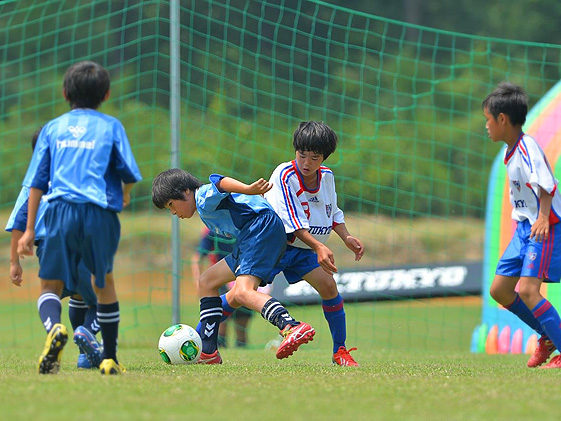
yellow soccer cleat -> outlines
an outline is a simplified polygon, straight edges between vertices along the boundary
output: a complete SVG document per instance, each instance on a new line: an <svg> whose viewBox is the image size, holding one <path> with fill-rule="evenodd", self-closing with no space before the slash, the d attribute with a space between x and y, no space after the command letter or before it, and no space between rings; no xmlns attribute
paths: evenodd
<svg viewBox="0 0 561 421"><path fill-rule="evenodd" d="M39 359L38 368L38 372L41 374L57 374L60 368L60 362L63 350L68 338L67 330L65 326L57 322L51 329L47 336L44 349Z"/></svg>
<svg viewBox="0 0 561 421"><path fill-rule="evenodd" d="M103 375L116 375L125 373L126 371L125 367L124 367L120 364L116 363L113 359L104 359L99 366L100 372Z"/></svg>

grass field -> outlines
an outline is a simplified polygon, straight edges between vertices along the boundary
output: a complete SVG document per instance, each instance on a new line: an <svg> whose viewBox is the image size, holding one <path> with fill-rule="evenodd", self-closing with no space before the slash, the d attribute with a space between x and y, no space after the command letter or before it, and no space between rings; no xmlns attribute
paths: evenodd
<svg viewBox="0 0 561 421"><path fill-rule="evenodd" d="M277 335L274 328L257 316L252 319L249 335L252 346L248 350L223 349L224 364L220 366L167 366L161 361L156 348L158 337L166 326L169 308L157 306L149 310L150 316L132 312L124 305L119 355L128 372L120 377L105 378L94 371L80 371L75 368L77 348L70 342L65 350L61 372L55 376L38 376L35 364L42 347L44 334L38 329L13 345L8 337L2 338L0 350L0 406L3 419L137 419L270 420L304 420L347 419L362 420L411 419L435 420L462 419L484 420L519 419L555 419L560 399L550 390L557 390L560 372L525 368L526 355L483 355L469 353L470 332L480 318L480 302L475 297L413 301L353 304L346 305L349 329L348 345L359 347L354 354L362 366L354 369L334 367L330 364L331 339L319 306L290 308L295 317L309 321L317 330L316 339L286 360L277 361L273 351L264 349L263 343ZM23 305L16 309L15 319L38 318ZM186 306L183 314L192 315L196 307Z"/></svg>

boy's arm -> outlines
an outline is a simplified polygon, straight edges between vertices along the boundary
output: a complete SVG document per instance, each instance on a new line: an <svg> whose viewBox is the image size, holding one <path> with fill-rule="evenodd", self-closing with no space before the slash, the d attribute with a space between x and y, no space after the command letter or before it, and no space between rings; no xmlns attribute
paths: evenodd
<svg viewBox="0 0 561 421"><path fill-rule="evenodd" d="M43 191L34 187L30 188L28 203L28 216L26 230L18 242L17 253L21 256L26 255L33 256L33 246L35 239L35 226L37 213L42 195L43 195Z"/></svg>
<svg viewBox="0 0 561 421"><path fill-rule="evenodd" d="M538 217L535 223L532 225L531 230L530 238L534 238L535 241L540 242L545 239L549 237L549 231L550 227L549 218L551 207L553 197L545 190L540 186L540 207Z"/></svg>
<svg viewBox="0 0 561 421"><path fill-rule="evenodd" d="M333 229L342 240L349 249L354 252L355 256L355 261L359 261L362 257L364 253L364 247L361 241L357 238L351 236L347 229L345 223L336 224Z"/></svg>
<svg viewBox="0 0 561 421"><path fill-rule="evenodd" d="M17 252L18 244L19 239L23 236L23 232L14 228L11 232L10 257L10 278L13 284L20 287L23 280L22 275L23 271L20 263L19 256Z"/></svg>
<svg viewBox="0 0 561 421"><path fill-rule="evenodd" d="M261 178L249 185L245 184L238 180L230 177L225 177L216 183L217 188L222 192L237 193L245 194L250 195L260 195L265 193L272 188L272 184L262 178Z"/></svg>
<svg viewBox="0 0 561 421"><path fill-rule="evenodd" d="M331 275L337 272L337 268L334 263L335 263L334 256L331 250L327 246L316 239L309 233L307 229L300 229L293 232L295 236L307 245L317 254L318 258L318 262L324 271Z"/></svg>
<svg viewBox="0 0 561 421"><path fill-rule="evenodd" d="M123 185L123 207L126 207L130 204L131 198L130 194L133 187L134 187L134 183L128 183Z"/></svg>

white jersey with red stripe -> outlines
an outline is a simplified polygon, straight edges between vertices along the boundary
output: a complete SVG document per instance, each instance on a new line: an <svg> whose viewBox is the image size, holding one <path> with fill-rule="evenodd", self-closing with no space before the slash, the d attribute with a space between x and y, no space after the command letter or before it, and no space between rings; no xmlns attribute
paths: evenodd
<svg viewBox="0 0 561 421"><path fill-rule="evenodd" d="M318 179L317 188L313 189L306 188L301 175L297 169L296 161L281 163L274 171L269 181L273 184L272 189L266 193L265 197L282 220L287 234L302 229L307 229L313 237L322 243L326 242L334 226L345 222L343 211L337 207L337 198L333 172L327 167L321 166L318 172ZM294 236L289 236L289 244L296 247L309 249L310 247Z"/></svg>
<svg viewBox="0 0 561 421"><path fill-rule="evenodd" d="M561 197L557 188L558 182L553 173L544 152L534 138L521 132L519 139L511 150L506 149L504 160L509 180L510 200L513 207L512 218L516 221L528 220L532 226L538 218L540 203L540 187L553 197L550 215L550 224L555 224L561 220Z"/></svg>

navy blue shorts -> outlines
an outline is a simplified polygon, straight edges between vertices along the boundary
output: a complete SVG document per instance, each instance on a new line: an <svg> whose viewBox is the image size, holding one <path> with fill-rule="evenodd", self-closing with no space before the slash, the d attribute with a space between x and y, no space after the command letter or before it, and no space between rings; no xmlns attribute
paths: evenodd
<svg viewBox="0 0 561 421"><path fill-rule="evenodd" d="M302 280L304 276L320 266L318 262L318 255L312 250L295 247L288 245L285 253L278 265L273 270L269 283L272 283L273 279L278 273L283 272L284 275L289 284L293 284Z"/></svg>
<svg viewBox="0 0 561 421"><path fill-rule="evenodd" d="M284 253L286 248L286 236L283 224L277 214L271 210L264 210L257 214L255 218L249 222L241 229L231 254L225 257L225 261L236 277L242 275L252 275L262 279L261 286L266 285L274 268L280 260Z"/></svg>
<svg viewBox="0 0 561 421"><path fill-rule="evenodd" d="M86 267L84 263L80 260L78 270L78 279L72 283L78 286L76 291L72 291L64 287L61 298L69 297L78 294L81 296L86 305L91 306L97 304L97 298L93 289L91 281L91 272ZM39 240L35 242L37 246L36 253L39 260L43 252L43 240Z"/></svg>
<svg viewBox="0 0 561 421"><path fill-rule="evenodd" d="M116 212L107 210L91 203L73 203L62 200L56 200L49 203L45 216L46 235L44 240L43 251L39 260L40 264L39 277L45 280L62 280L69 291L78 291L78 283L86 283L78 274L79 263L83 260L84 266L95 276L95 283L98 288L103 288L105 284L105 276L113 270L114 256L117 250L120 237L120 223Z"/></svg>
<svg viewBox="0 0 561 421"><path fill-rule="evenodd" d="M496 274L511 277L533 277L546 280L544 282L552 282L559 283L561 276L561 222L550 226L549 237L543 241L539 242L529 238L530 236L531 226L528 220L518 222L514 235L502 256L497 265Z"/></svg>

